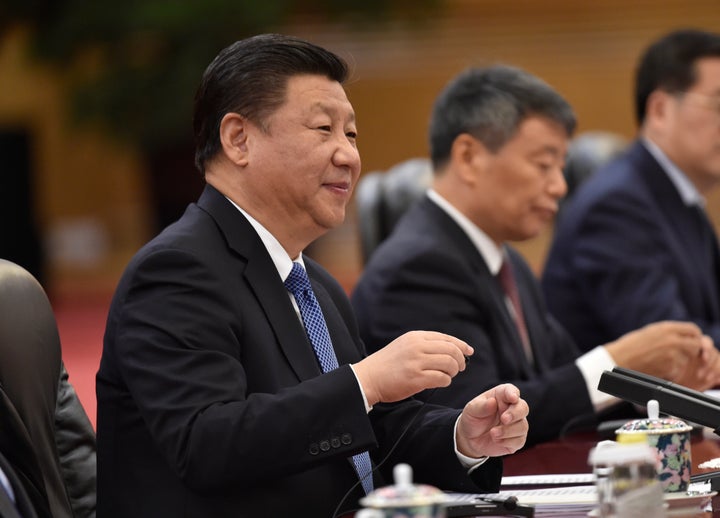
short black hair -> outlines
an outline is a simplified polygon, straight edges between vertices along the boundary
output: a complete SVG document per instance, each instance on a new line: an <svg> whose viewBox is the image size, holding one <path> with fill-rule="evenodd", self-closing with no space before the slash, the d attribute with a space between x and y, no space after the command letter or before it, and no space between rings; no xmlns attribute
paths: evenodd
<svg viewBox="0 0 720 518"><path fill-rule="evenodd" d="M193 122L196 149L195 154L195 165L203 175L207 161L214 157L220 150L219 130L222 119L227 113L237 113L264 128L265 119L284 102L288 79L293 76L303 74L323 75L342 84L348 77L348 68L346 62L334 53L299 38L277 34L263 34L240 40L223 49L207 67L195 96Z"/></svg>
<svg viewBox="0 0 720 518"><path fill-rule="evenodd" d="M569 137L573 134L576 124L576 118L573 109L561 95L541 79L519 68L505 65L496 65L485 68L471 68L462 73L449 83L436 99L431 116L429 134L430 154L435 170L442 168L448 161L453 143L460 134L467 133L480 140L488 149L495 152L514 136L520 124L529 116L542 116L558 122L564 127Z"/></svg>
<svg viewBox="0 0 720 518"><path fill-rule="evenodd" d="M653 91L661 89L669 93L681 93L686 91L697 81L697 71L695 65L698 60L705 57L720 57L720 34L694 29L682 29L670 33L651 44L646 50L640 60L636 70L635 97L636 118L639 125L643 124L646 115L647 101Z"/></svg>

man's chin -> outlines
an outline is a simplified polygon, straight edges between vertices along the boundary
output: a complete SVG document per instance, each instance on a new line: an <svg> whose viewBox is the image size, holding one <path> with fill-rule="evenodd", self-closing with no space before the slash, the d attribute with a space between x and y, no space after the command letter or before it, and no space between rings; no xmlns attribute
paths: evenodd
<svg viewBox="0 0 720 518"><path fill-rule="evenodd" d="M342 211L329 214L324 217L320 219L316 219L316 225L321 229L323 234L340 226L344 223L345 219L345 210L343 209Z"/></svg>
<svg viewBox="0 0 720 518"><path fill-rule="evenodd" d="M512 235L512 237L507 241L518 242L522 242L530 240L536 238L542 234L547 227L547 225L543 225L533 229L528 229L520 231Z"/></svg>

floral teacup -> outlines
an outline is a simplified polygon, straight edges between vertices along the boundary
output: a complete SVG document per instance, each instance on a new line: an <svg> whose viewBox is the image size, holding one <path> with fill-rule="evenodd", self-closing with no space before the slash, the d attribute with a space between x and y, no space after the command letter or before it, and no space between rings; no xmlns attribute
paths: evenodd
<svg viewBox="0 0 720 518"><path fill-rule="evenodd" d="M639 419L627 423L616 431L618 442L622 442L637 434L644 434L648 443L658 451L658 463L657 467L658 477L665 492L683 492L688 490L691 472L691 442L690 433L692 427L680 420L671 417L663 418L652 418L645 419Z"/></svg>

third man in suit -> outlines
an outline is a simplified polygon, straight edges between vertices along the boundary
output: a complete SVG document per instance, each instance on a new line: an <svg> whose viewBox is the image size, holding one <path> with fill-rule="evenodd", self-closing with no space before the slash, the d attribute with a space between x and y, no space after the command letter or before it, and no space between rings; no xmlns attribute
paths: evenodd
<svg viewBox="0 0 720 518"><path fill-rule="evenodd" d="M693 321L720 346L720 253L715 232L706 214L705 198L720 181L720 35L699 30L681 30L666 35L651 45L641 59L637 70L635 90L636 115L640 128L639 137L624 155L602 168L582 186L567 204L559 220L543 276L543 286L550 309L584 349L597 342L611 340L632 329L658 320L671 319Z"/></svg>

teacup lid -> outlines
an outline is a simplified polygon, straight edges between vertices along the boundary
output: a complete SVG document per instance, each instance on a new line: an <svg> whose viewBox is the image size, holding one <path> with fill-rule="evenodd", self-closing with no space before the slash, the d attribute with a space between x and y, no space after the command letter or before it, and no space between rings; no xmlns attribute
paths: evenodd
<svg viewBox="0 0 720 518"><path fill-rule="evenodd" d="M378 488L359 501L365 507L379 508L431 505L444 502L448 499L443 492L437 488L429 485L417 484L412 484L412 468L407 464L397 464L393 470L395 485Z"/></svg>
<svg viewBox="0 0 720 518"><path fill-rule="evenodd" d="M692 427L682 420L670 417L659 418L659 405L657 400L650 400L647 405L648 413L648 418L629 421L615 431L618 434L633 434L637 433L646 434L655 434L678 433L688 432L692 430Z"/></svg>
<svg viewBox="0 0 720 518"><path fill-rule="evenodd" d="M656 454L652 448L646 442L640 443L632 443L624 444L613 441L606 440L598 443L589 453L588 463L594 466L603 465L610 466L631 463L653 463L656 459Z"/></svg>

